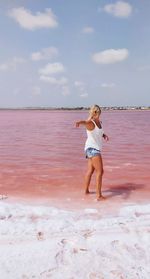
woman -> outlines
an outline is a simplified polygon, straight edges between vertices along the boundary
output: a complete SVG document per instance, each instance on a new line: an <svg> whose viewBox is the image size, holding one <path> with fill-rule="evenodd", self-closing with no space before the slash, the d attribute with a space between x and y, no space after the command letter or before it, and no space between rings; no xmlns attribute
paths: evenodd
<svg viewBox="0 0 150 279"><path fill-rule="evenodd" d="M88 120L83 120L76 122L76 127L80 127L78 126L83 125L86 127L87 135L87 139L85 144L85 148L86 158L88 158L88 170L85 177L85 193L87 194L91 193L89 191L89 187L92 175L95 169L96 173L96 187L97 199L98 201L104 199L101 189L102 187L103 163L101 153L102 149L102 138L103 138L107 141L109 140L108 136L103 132L102 125L100 119L101 110L99 106L95 105L91 107L89 114L90 114Z"/></svg>

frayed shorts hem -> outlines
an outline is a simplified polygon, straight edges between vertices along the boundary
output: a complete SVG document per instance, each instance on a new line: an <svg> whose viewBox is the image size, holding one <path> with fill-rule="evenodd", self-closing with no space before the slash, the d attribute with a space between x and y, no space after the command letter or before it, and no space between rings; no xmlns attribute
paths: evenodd
<svg viewBox="0 0 150 279"><path fill-rule="evenodd" d="M85 150L85 154L87 159L90 158L97 156L101 156L101 154L100 150L98 150L94 148L88 148Z"/></svg>

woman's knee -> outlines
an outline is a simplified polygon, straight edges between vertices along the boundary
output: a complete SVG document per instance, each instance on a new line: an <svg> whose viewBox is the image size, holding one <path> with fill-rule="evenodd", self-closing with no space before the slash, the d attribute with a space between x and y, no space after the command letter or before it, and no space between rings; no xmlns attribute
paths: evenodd
<svg viewBox="0 0 150 279"><path fill-rule="evenodd" d="M98 170L96 173L97 178L98 177L101 177L103 174L104 173L103 168L102 170Z"/></svg>
<svg viewBox="0 0 150 279"><path fill-rule="evenodd" d="M91 176L93 174L94 170L92 169L87 171L87 176Z"/></svg>

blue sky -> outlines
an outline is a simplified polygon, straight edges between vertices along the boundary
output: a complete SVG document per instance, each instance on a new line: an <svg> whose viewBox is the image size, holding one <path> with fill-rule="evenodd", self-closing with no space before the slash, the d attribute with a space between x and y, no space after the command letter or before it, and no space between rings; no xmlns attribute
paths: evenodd
<svg viewBox="0 0 150 279"><path fill-rule="evenodd" d="M150 19L149 15L150 7L150 0L125 1L99 0L31 0L4 0L0 2L0 29L1 35L0 44L1 48L0 55L0 107L49 106L63 107L90 106L95 103L97 103L102 106L150 106L150 100Z"/></svg>

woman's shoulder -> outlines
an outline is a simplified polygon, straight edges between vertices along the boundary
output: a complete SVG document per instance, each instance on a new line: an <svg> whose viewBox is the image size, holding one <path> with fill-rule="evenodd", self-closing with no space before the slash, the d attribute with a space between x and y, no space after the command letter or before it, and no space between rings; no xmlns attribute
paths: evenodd
<svg viewBox="0 0 150 279"><path fill-rule="evenodd" d="M92 130L95 128L95 124L94 121L93 121L90 119L86 121L86 129L91 131Z"/></svg>

